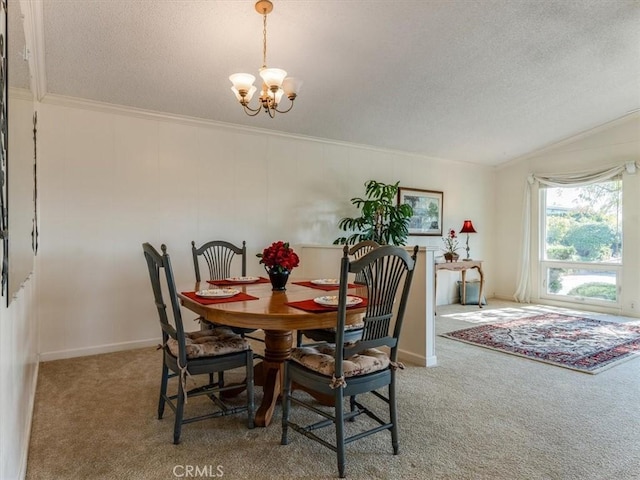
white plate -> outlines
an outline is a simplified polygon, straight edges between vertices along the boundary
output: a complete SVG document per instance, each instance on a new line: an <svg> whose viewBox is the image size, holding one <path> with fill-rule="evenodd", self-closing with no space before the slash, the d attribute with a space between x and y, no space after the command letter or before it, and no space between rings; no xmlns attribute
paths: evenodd
<svg viewBox="0 0 640 480"><path fill-rule="evenodd" d="M328 306L338 306L338 296L322 296L314 298L314 302L315 302L321 305ZM352 296L347 296L347 306L354 306L359 304L363 301L361 298Z"/></svg>
<svg viewBox="0 0 640 480"><path fill-rule="evenodd" d="M237 289L227 288L223 288L221 289L210 289L197 291L196 294L197 296L205 298L226 298L231 297L241 292Z"/></svg>
<svg viewBox="0 0 640 480"><path fill-rule="evenodd" d="M332 279L320 279L312 280L311 283L316 285L325 286L338 286L339 284L339 280L335 278L330 278Z"/></svg>
<svg viewBox="0 0 640 480"><path fill-rule="evenodd" d="M243 276L239 277L229 277L224 279L227 281L241 283L251 283L255 282L259 280L259 277L251 276Z"/></svg>

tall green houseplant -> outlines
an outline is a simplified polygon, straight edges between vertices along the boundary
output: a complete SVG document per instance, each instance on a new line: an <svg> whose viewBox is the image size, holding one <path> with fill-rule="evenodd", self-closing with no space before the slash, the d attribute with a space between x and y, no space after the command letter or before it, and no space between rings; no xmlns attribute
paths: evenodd
<svg viewBox="0 0 640 480"><path fill-rule="evenodd" d="M408 237L408 225L413 212L412 206L405 204L398 204L397 198L398 194L399 182L388 184L370 180L365 183L365 198L355 197L350 200L352 204L360 209L360 216L352 218L348 217L342 218L338 224L339 228L346 232L354 232L347 236L337 238L333 243L352 245L364 240L373 240L381 244L405 245Z"/></svg>

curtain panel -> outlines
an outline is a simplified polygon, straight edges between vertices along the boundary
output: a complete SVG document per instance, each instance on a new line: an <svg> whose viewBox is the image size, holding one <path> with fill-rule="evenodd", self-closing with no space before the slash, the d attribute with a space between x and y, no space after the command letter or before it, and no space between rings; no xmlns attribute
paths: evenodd
<svg viewBox="0 0 640 480"><path fill-rule="evenodd" d="M635 174L638 167L637 162L625 162L627 163L602 170L590 172L548 175L529 174L526 180L524 195L522 221L522 237L518 286L513 298L519 303L530 303L531 293L531 240L532 220L531 216L532 188L536 183L543 187L578 187L611 180L620 177L624 174Z"/></svg>

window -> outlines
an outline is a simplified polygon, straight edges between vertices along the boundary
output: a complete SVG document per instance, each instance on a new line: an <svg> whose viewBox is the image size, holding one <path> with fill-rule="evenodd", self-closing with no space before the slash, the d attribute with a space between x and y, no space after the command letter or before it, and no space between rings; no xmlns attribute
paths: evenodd
<svg viewBox="0 0 640 480"><path fill-rule="evenodd" d="M620 283L622 263L622 181L618 179L579 187L550 187L541 189L541 269L541 297L560 300L602 305L617 306L619 302Z"/></svg>

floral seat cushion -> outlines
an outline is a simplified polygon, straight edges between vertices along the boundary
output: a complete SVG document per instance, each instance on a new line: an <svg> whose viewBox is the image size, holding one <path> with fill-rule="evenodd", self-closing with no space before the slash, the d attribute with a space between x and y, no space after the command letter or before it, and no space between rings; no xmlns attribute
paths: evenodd
<svg viewBox="0 0 640 480"><path fill-rule="evenodd" d="M230 328L224 327L219 327L215 328L185 333L185 338L186 354L189 359L227 354L246 350L250 348L249 343L239 335L234 333ZM178 341L172 338L168 340L167 345L172 355L178 356Z"/></svg>
<svg viewBox="0 0 640 480"><path fill-rule="evenodd" d="M322 341L335 342L336 328L332 326L331 328L319 329L306 329L301 332L307 337L315 340ZM362 334L362 330L364 327L364 322L351 325L345 325L345 339L348 341L353 341L361 339Z"/></svg>
<svg viewBox="0 0 640 480"><path fill-rule="evenodd" d="M348 325L345 325L345 331L355 330L358 329L362 329L364 326L364 322ZM335 333L336 331L336 327L329 327L331 328L321 329L319 330L326 331L327 331Z"/></svg>
<svg viewBox="0 0 640 480"><path fill-rule="evenodd" d="M333 377L335 373L335 346L331 344L324 344L322 345L302 347L293 349L291 357L294 361L307 368L329 377ZM343 361L343 371L344 377L350 377L368 374L388 368L390 364L390 360L388 356L385 352L375 349L366 349L351 357Z"/></svg>

